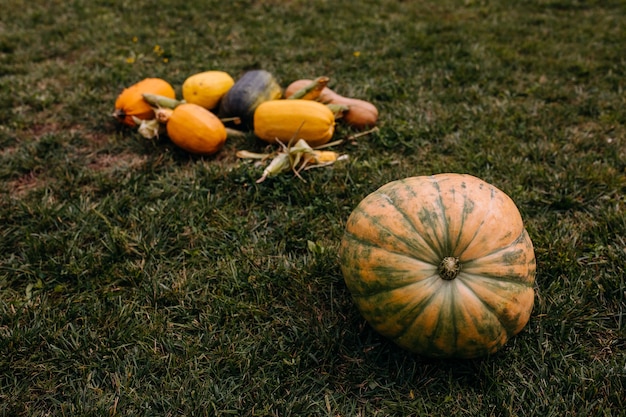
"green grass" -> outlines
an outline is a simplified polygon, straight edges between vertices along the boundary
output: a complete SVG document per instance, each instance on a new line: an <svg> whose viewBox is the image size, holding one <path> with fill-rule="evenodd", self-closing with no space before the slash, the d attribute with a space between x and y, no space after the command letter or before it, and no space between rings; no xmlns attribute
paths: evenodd
<svg viewBox="0 0 626 417"><path fill-rule="evenodd" d="M150 1L119 2L99 0L47 1L6 1L0 19L0 416L180 415L301 416L611 416L626 415L626 60L626 4L623 0L429 1ZM429 360L400 350L371 330L356 311L341 277L336 254L346 218L363 197L391 179L440 172L464 172L483 178L508 193L518 205L535 246L538 265L536 305L529 325L493 357L470 361ZM287 174L256 185L261 169L234 157L236 149L263 150L252 135L230 141L218 156L197 158L176 149L164 137L152 143L116 125L110 116L115 98L124 87L150 75L168 79L178 90L188 74L216 68L238 77L249 68L267 68L284 86L296 79L328 75L336 92L373 101L381 111L380 131L337 148L351 158L330 168L307 171L303 182ZM352 134L340 127L337 139Z"/></svg>

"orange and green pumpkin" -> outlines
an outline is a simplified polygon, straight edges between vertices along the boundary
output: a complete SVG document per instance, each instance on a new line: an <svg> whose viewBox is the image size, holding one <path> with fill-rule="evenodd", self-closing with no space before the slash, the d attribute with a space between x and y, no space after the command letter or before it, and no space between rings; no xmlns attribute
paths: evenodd
<svg viewBox="0 0 626 417"><path fill-rule="evenodd" d="M115 109L113 116L121 123L132 127L136 126L135 118L142 120L148 120L154 118L155 114L151 105L144 100L143 94L152 94L169 98L175 99L175 92L172 86L165 80L158 78L146 78L123 90L116 99L115 104Z"/></svg>
<svg viewBox="0 0 626 417"><path fill-rule="evenodd" d="M340 264L346 284L363 316L374 329L400 346L416 353L432 357L474 358L494 353L527 324L533 307L536 266L533 246L516 205L503 191L473 176L449 173L430 176L412 177L388 183L363 199L349 217L340 247Z"/></svg>

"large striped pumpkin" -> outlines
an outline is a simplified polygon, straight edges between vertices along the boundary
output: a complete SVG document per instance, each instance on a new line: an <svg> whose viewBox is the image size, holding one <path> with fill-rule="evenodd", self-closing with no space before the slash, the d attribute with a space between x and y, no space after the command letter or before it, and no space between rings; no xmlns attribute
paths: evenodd
<svg viewBox="0 0 626 417"><path fill-rule="evenodd" d="M354 210L348 220L340 248L340 260L343 276L359 310L373 328L402 347L425 356L473 358L493 353L527 324L533 307L536 265L533 246L516 205L503 191L473 176L451 173L408 178L388 183L366 197Z"/></svg>

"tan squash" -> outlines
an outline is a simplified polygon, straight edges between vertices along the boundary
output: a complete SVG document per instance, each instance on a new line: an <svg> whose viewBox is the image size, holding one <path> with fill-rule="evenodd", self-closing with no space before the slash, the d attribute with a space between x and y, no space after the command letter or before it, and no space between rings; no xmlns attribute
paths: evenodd
<svg viewBox="0 0 626 417"><path fill-rule="evenodd" d="M224 146L227 136L227 132L225 127L221 120L211 112L203 107L196 104L188 103L179 104L174 110L165 109L164 114L169 110L169 114L165 117L159 117L161 121L166 123L167 134L174 144L191 153L203 155L208 155L216 153Z"/></svg>
<svg viewBox="0 0 626 417"><path fill-rule="evenodd" d="M304 139L312 147L320 146L330 141L333 136L335 127L335 115L325 104L309 100L293 99L295 100L272 100L261 103L254 113L254 132L257 137L269 143L274 143L278 140L286 145L292 140Z"/></svg>
<svg viewBox="0 0 626 417"><path fill-rule="evenodd" d="M324 87L317 97L316 100L326 104L335 104L347 106L348 110L342 116L343 120L349 125L354 128L360 130L370 127L374 127L377 123L379 114L377 107L371 103L367 101L359 99L345 97L337 93L328 87ZM285 97L288 98L300 90L314 82L313 80L304 79L295 81L289 85L285 91Z"/></svg>
<svg viewBox="0 0 626 417"><path fill-rule="evenodd" d="M235 83L234 79L227 73L223 71L206 71L201 73L195 74L187 78L182 85L182 93L183 97L186 102L199 105L207 109L212 110L216 108L222 98L230 89Z"/></svg>
<svg viewBox="0 0 626 417"><path fill-rule="evenodd" d="M136 126L135 118L142 120L148 120L154 118L154 109L143 99L143 94L153 94L173 99L175 99L175 92L172 86L165 80L158 78L147 78L123 90L117 98L115 104L115 110L113 115L119 122L132 127Z"/></svg>

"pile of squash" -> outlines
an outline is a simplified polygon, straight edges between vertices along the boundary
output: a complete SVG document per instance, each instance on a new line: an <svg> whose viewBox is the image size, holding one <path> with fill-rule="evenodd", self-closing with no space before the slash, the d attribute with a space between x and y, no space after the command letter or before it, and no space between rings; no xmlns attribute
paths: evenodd
<svg viewBox="0 0 626 417"><path fill-rule="evenodd" d="M182 85L182 100L177 100L174 88L165 80L158 78L147 78L123 90L116 99L113 116L121 123L138 129L143 136L150 138L158 136L160 130L165 130L173 143L192 154L211 155L221 150L231 132L252 131L256 137L266 142L283 144L302 139L312 148L326 144L333 138L336 122L340 120L358 131L377 125L378 109L371 103L363 100L341 96L328 87L328 77L319 77L313 80L298 80L283 89L272 74L264 70L252 70L245 73L236 81L227 72L214 70L199 73L189 76ZM233 128L226 127L233 122Z"/></svg>

